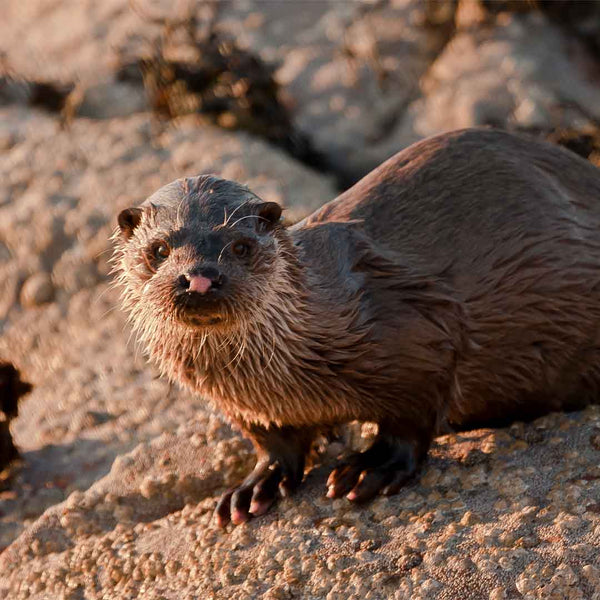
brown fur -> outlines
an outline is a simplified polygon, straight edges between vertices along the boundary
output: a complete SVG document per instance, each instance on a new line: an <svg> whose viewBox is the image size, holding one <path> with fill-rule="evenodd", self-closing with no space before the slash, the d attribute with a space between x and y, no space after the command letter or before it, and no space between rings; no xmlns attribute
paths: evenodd
<svg viewBox="0 0 600 600"><path fill-rule="evenodd" d="M210 399L257 441L271 430L313 431L321 426L357 420L378 422L381 434L409 443L417 461L423 457L435 432L448 423L458 427L528 418L553 410L574 408L596 400L600 376L600 171L568 151L497 131L465 130L425 140L391 158L345 193L287 231L276 222L268 232L258 232L260 200L242 186L207 176L174 182L148 200L137 222L117 236L116 262L124 288L125 303L143 342L164 373ZM231 276L231 285L219 304L217 326L195 326L173 305L173 279L194 264L212 264ZM141 257L150 241L158 237L176 238L170 258L154 274ZM258 236L256 260L241 270L226 246L241 235ZM269 442L256 444L269 455Z"/></svg>

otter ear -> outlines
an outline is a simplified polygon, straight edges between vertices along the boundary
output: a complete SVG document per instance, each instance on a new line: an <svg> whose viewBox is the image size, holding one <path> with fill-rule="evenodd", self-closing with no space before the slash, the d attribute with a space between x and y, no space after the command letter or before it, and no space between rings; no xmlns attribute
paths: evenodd
<svg viewBox="0 0 600 600"><path fill-rule="evenodd" d="M133 232L140 222L143 211L141 208L128 208L121 212L118 217L118 224L125 239L129 239L133 234Z"/></svg>
<svg viewBox="0 0 600 600"><path fill-rule="evenodd" d="M282 207L278 204L274 202L263 202L256 205L254 212L259 218L257 221L257 229L260 231L267 232L272 230L279 224L282 212Z"/></svg>

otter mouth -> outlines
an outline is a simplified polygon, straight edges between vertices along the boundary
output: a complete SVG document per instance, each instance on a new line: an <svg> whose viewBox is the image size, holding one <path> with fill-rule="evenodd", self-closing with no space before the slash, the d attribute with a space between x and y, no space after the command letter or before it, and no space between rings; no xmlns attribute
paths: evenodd
<svg viewBox="0 0 600 600"><path fill-rule="evenodd" d="M189 326L202 328L219 326L225 323L226 319L222 312L223 308L222 298L219 298L212 294L205 296L192 292L186 292L177 296L175 302L177 310L177 314L180 321Z"/></svg>
<svg viewBox="0 0 600 600"><path fill-rule="evenodd" d="M190 314L186 314L183 315L183 321L188 325L196 327L206 327L215 326L224 323L225 319L219 315L210 315Z"/></svg>

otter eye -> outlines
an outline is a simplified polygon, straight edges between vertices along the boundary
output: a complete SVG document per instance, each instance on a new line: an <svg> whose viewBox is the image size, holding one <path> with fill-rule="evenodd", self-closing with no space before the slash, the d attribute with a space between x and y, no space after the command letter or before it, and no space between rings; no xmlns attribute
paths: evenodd
<svg viewBox="0 0 600 600"><path fill-rule="evenodd" d="M169 246L165 243L157 243L153 248L152 253L154 257L158 260L163 260L167 258L170 254L170 250Z"/></svg>
<svg viewBox="0 0 600 600"><path fill-rule="evenodd" d="M232 251L237 257L242 258L249 256L252 250L252 244L248 241L236 241L232 246Z"/></svg>

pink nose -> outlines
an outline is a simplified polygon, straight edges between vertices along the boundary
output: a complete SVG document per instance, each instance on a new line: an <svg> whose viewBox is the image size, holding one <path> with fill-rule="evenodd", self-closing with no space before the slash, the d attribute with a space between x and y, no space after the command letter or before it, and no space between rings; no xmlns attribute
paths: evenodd
<svg viewBox="0 0 600 600"><path fill-rule="evenodd" d="M212 284L211 280L205 277L197 275L192 275L189 280L189 291L193 292L197 292L201 294L204 294L211 288Z"/></svg>

